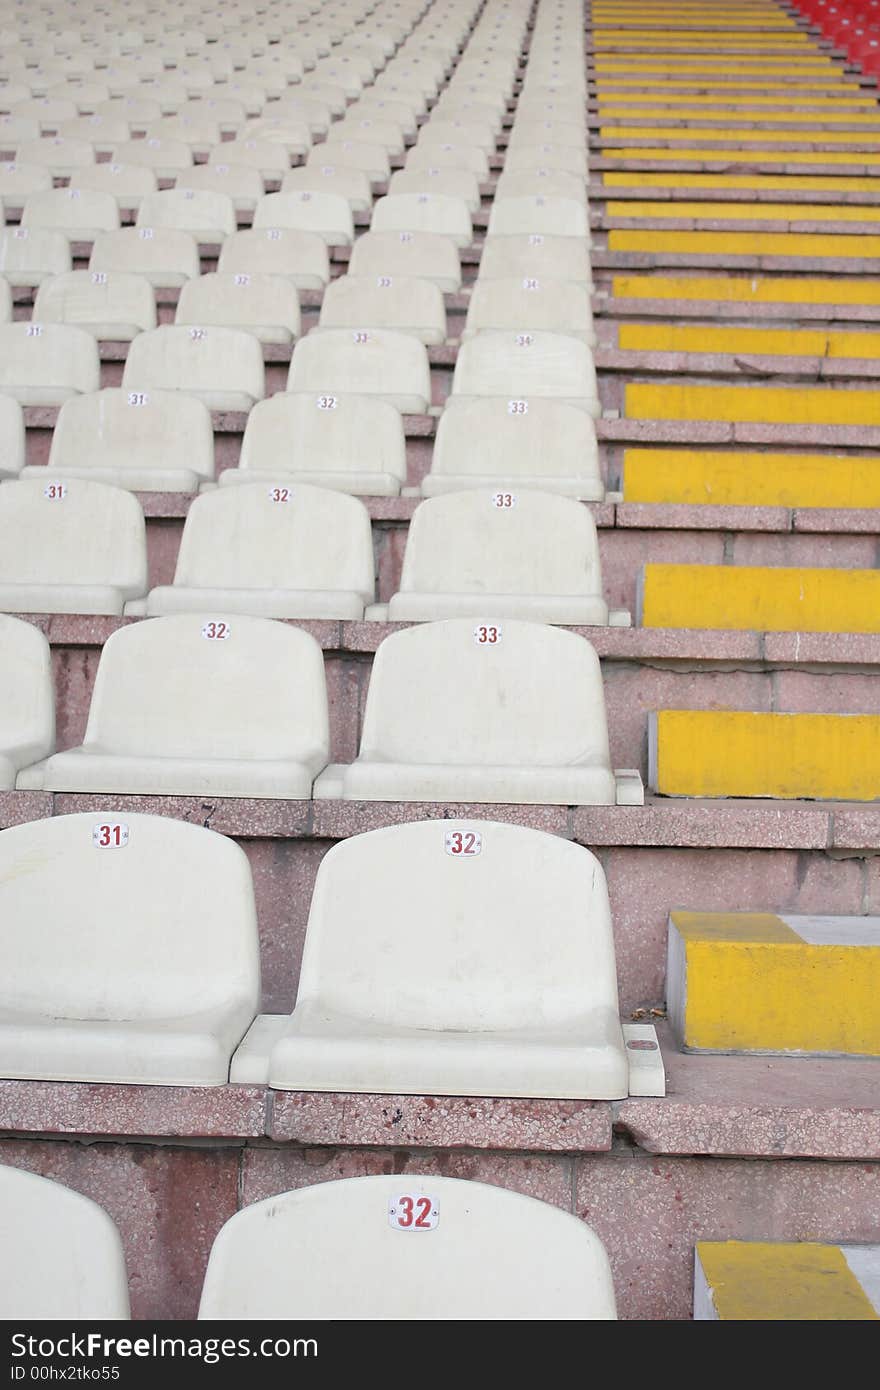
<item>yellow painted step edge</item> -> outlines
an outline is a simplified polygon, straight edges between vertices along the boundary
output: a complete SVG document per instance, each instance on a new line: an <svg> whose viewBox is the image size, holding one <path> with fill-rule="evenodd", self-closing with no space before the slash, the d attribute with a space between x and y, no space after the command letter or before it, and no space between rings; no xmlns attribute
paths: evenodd
<svg viewBox="0 0 880 1390"><path fill-rule="evenodd" d="M843 800L870 802L880 799L880 715L785 713L719 710L660 710L649 715L649 786L656 794L681 797Z"/></svg>
<svg viewBox="0 0 880 1390"><path fill-rule="evenodd" d="M838 1246L807 1242L776 1243L728 1241L697 1241L695 1251L697 1291L705 1286L717 1320L877 1320L878 1315Z"/></svg>
<svg viewBox="0 0 880 1390"><path fill-rule="evenodd" d="M851 508L880 508L880 456L766 453L728 451L634 448L625 450L623 461L623 496L626 503Z"/></svg>
<svg viewBox="0 0 880 1390"><path fill-rule="evenodd" d="M802 940L792 928L772 914L672 912L668 925L667 991L670 1019L683 1048L692 1051L722 1053L790 1053L823 1055L880 1056L880 1016L875 1005L880 987L880 944L819 944Z"/></svg>
<svg viewBox="0 0 880 1390"><path fill-rule="evenodd" d="M640 584L640 622L645 628L694 628L720 630L880 633L880 570L659 563L645 563Z"/></svg>

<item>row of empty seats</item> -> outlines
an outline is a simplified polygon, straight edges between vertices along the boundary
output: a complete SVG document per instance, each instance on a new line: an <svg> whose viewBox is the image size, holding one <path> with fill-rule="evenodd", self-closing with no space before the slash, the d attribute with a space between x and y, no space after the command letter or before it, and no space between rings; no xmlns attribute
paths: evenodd
<svg viewBox="0 0 880 1390"><path fill-rule="evenodd" d="M238 328L180 324L166 325L137 334L128 348L122 380L123 389L130 392L179 390L199 397L213 410L246 413L267 394L262 345L257 335ZM433 391L427 348L415 337L392 328L332 328L310 333L297 342L290 361L286 390L324 395L363 394L387 401L403 414L424 414L432 407ZM541 397L562 400L596 417L601 411L592 353L584 343L563 333L482 331L461 345L453 375L452 394L465 398L497 397L509 402ZM73 395L91 393L100 389L100 362L97 341L87 330L66 324L29 322L0 324L0 391L28 405L59 406ZM233 283L230 291L240 300L244 292ZM268 314L272 306L264 301L259 307Z"/></svg>
<svg viewBox="0 0 880 1390"><path fill-rule="evenodd" d="M339 492L307 485L252 484L203 494L189 507L173 584L148 590L146 529L140 505L130 492L101 483L30 476L0 487L0 611L36 613L60 612L147 615L214 609L265 617L418 620L467 616L478 619L489 609L499 617L572 624L624 624L628 615L609 611L603 596L596 526L589 511L574 500L535 491L508 492L464 491L425 500L413 514L399 591L388 605L376 606L371 520L364 504Z"/></svg>
<svg viewBox="0 0 880 1390"><path fill-rule="evenodd" d="M260 1014L260 958L253 882L244 851L215 832L164 817L109 810L50 818L0 831L0 896L9 963L0 992L0 1074L3 1078L150 1085L217 1086L232 1081L296 1091L609 1099L662 1092L663 1078L655 1046L647 1068L620 1021L611 918L604 873L591 852L554 835L490 821L424 821L352 836L326 853L315 884L293 1014ZM81 967L85 957L102 961L100 973Z"/></svg>
<svg viewBox="0 0 880 1390"><path fill-rule="evenodd" d="M601 671L594 647L580 635L534 622L452 619L405 629L382 640L374 662L358 760L349 766L330 765L327 696L321 647L308 632L270 619L206 612L162 617L118 629L103 646L83 746L54 754L54 706L48 642L37 629L15 618L2 618L3 671L2 732L3 782L23 788L283 798L340 797L348 799L597 804L642 798L639 774L611 770Z"/></svg>
<svg viewBox="0 0 880 1390"><path fill-rule="evenodd" d="M309 1321L552 1321L617 1320L616 1277L604 1244L590 1225L548 1202L500 1187L409 1170L404 1174L340 1179L276 1194L240 1209L214 1236L200 1293L198 1319L305 1324ZM0 1315L14 1322L129 1320L130 1316L128 1262L119 1227L98 1202L57 1181L20 1168L0 1167L0 1229L9 1258L0 1287ZM703 1240L695 1241L693 1317L698 1320L876 1320L880 1306L876 1244Z"/></svg>
<svg viewBox="0 0 880 1390"><path fill-rule="evenodd" d="M203 400L182 391L109 389L79 393L62 403L52 435L48 467L27 463L23 409L16 398L0 393L0 478L35 477L45 481L84 478L133 490L193 492L209 488L264 480L271 485L312 484L358 495L398 496L407 481L406 442L402 417L391 403L378 397L345 392L284 392L257 403L248 415L237 467L224 469L216 480L211 411ZM420 485L424 496L470 488L525 487L599 501L605 496L593 418L578 407L550 397L462 397L448 401L438 422L430 470Z"/></svg>
<svg viewBox="0 0 880 1390"><path fill-rule="evenodd" d="M200 1299L199 1319L215 1321L278 1320L279 1325L315 1320L614 1320L617 1315L613 1276L604 1246L589 1226L572 1215L535 1198L477 1182L410 1174L344 1179L283 1193L240 1210L214 1238ZM16 1322L126 1320L130 1317L128 1270L119 1230L101 1205L61 1184L20 1168L0 1167L0 1235L8 1258L0 1284L0 1316ZM487 1252L485 1260L473 1258L477 1248Z"/></svg>

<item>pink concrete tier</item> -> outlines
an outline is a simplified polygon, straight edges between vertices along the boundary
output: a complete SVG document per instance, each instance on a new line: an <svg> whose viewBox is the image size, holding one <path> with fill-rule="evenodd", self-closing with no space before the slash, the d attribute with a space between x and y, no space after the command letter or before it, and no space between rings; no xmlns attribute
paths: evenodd
<svg viewBox="0 0 880 1390"><path fill-rule="evenodd" d="M6 1132L38 1133L61 1136L82 1135L177 1138L219 1138L239 1140L264 1136L266 1120L266 1093L264 1087L244 1086L207 1087L147 1086L23 1080L0 1080L0 1129Z"/></svg>
<svg viewBox="0 0 880 1390"><path fill-rule="evenodd" d="M692 1056L676 1051L665 1025L658 1025L658 1034L667 1071L667 1096L662 1100L632 1098L615 1105L617 1127L624 1128L636 1145L653 1153L863 1159L875 1159L880 1151L880 1115L876 1058L841 1060L829 1058Z"/></svg>
<svg viewBox="0 0 880 1390"><path fill-rule="evenodd" d="M743 254L693 251L612 251L597 244L591 252L591 263L594 270L607 269L620 272L624 271L675 267L718 270L723 271L820 272L824 274L847 274L870 277L876 273L876 260L863 257L815 257L765 254ZM804 170L804 172L823 172L818 170Z"/></svg>
<svg viewBox="0 0 880 1390"><path fill-rule="evenodd" d="M789 666L820 665L832 668L856 666L868 668L880 667L880 635L865 633L805 633L669 628L571 626L567 628L588 640L602 659L613 661L757 662ZM388 635L412 625L407 622L377 622L300 619L280 620L309 632L325 652L373 655ZM43 631L53 647L61 649L99 649L118 628L149 619L68 614L16 615ZM753 527L754 531L779 531L781 526ZM631 527L642 530L642 522L633 516ZM629 511L642 511L641 507L631 504ZM738 509L704 509L727 512ZM822 527L810 528L821 534ZM768 514L781 509L765 509ZM700 510L684 508L667 510Z"/></svg>
<svg viewBox="0 0 880 1390"><path fill-rule="evenodd" d="M640 231L730 231L734 232L828 234L828 221L813 219L764 218L760 219L673 217L642 218L616 215L601 218L597 224L603 231L629 229ZM876 220L846 222L847 233L854 235L875 235L877 230ZM808 258L812 264L823 265L831 258ZM105 354L105 345L101 343L102 361ZM106 344L107 350L116 345Z"/></svg>
<svg viewBox="0 0 880 1390"><path fill-rule="evenodd" d="M880 361L867 358L824 358L819 356L745 353L709 353L623 350L603 346L593 353L597 370L616 373L676 377L708 376L725 378L722 384L782 377L821 382L830 379L850 379L871 381L880 377Z"/></svg>
<svg viewBox="0 0 880 1390"><path fill-rule="evenodd" d="M605 418L596 420L596 431L599 442L693 444L734 444L767 445L777 448L791 446L877 449L880 445L880 426L838 426L818 424L769 424L742 422L664 420Z"/></svg>
<svg viewBox="0 0 880 1390"><path fill-rule="evenodd" d="M0 1080L0 1128L6 1133L164 1140L206 1138L238 1142L264 1138L305 1147L345 1147L470 1149L542 1153L602 1153L612 1149L612 1132L625 1133L638 1148L657 1154L876 1160L880 1157L880 1108L874 1059L690 1056L678 1052L662 1022L658 1028L668 1080L667 1097L607 1102L346 1093L276 1092L255 1085L195 1088Z"/></svg>
<svg viewBox="0 0 880 1390"><path fill-rule="evenodd" d="M207 826L220 833L247 840L337 840L372 829L427 819L488 819L546 830L592 847L653 847L675 849L858 850L880 846L880 804L828 802L647 797L643 807L523 805L416 802L258 800L247 798L215 798L8 791L0 794L0 828L47 816L106 810L110 802L115 810L167 816Z"/></svg>
<svg viewBox="0 0 880 1390"><path fill-rule="evenodd" d="M601 291L593 295L593 313L601 321L605 318L660 318L665 321L692 318L708 321L720 319L740 320L751 325L765 320L775 323L807 320L821 324L840 322L876 322L880 315L880 305L863 304L749 303L735 301L633 298L613 295Z"/></svg>
<svg viewBox="0 0 880 1390"><path fill-rule="evenodd" d="M650 201L727 201L735 203L776 203L780 202L827 203L836 205L876 205L880 200L880 191L842 190L810 190L779 188L752 190L748 188L717 188L691 189L672 185L652 187L648 190L637 184L626 186L607 185L600 179L591 181L587 189L590 200L598 206L607 200L619 201L626 200L643 201L649 193Z"/></svg>

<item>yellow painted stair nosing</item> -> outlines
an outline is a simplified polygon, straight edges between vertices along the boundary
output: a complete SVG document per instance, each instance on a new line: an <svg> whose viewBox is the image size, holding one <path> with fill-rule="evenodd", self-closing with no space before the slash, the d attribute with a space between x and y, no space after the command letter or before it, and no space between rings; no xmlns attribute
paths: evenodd
<svg viewBox="0 0 880 1390"><path fill-rule="evenodd" d="M634 448L623 451L623 502L662 504L849 508L880 508L880 454L872 456L686 449Z"/></svg>
<svg viewBox="0 0 880 1390"><path fill-rule="evenodd" d="M880 633L880 570L795 566L751 566L648 562L640 568L637 598L638 623L645 628L682 628L766 632Z"/></svg>
<svg viewBox="0 0 880 1390"><path fill-rule="evenodd" d="M778 1242L697 1240L694 1251L694 1320L877 1320L880 1309L880 1245L836 1244L816 1242Z"/></svg>
<svg viewBox="0 0 880 1390"><path fill-rule="evenodd" d="M849 1057L880 1058L880 1020L875 1003L880 986L880 921L876 918L804 917L742 912L700 912L673 910L667 924L667 1009L670 1023L683 1051L696 1054Z"/></svg>
<svg viewBox="0 0 880 1390"><path fill-rule="evenodd" d="M686 798L845 801L876 803L880 797L880 715L729 710L690 710L664 709L648 713L649 787L657 795Z"/></svg>

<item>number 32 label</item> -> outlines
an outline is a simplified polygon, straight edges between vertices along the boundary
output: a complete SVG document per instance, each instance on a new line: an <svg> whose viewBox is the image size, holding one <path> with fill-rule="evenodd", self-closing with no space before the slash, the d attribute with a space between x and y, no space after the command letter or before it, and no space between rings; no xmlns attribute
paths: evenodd
<svg viewBox="0 0 880 1390"><path fill-rule="evenodd" d="M395 1229L403 1231L424 1231L436 1229L439 1219L439 1208L435 1199L426 1195L404 1194L391 1198L388 1210L389 1224Z"/></svg>
<svg viewBox="0 0 880 1390"><path fill-rule="evenodd" d="M446 853L457 857L461 856L470 857L481 853L482 841L480 833L471 831L450 831L445 834L445 847Z"/></svg>

